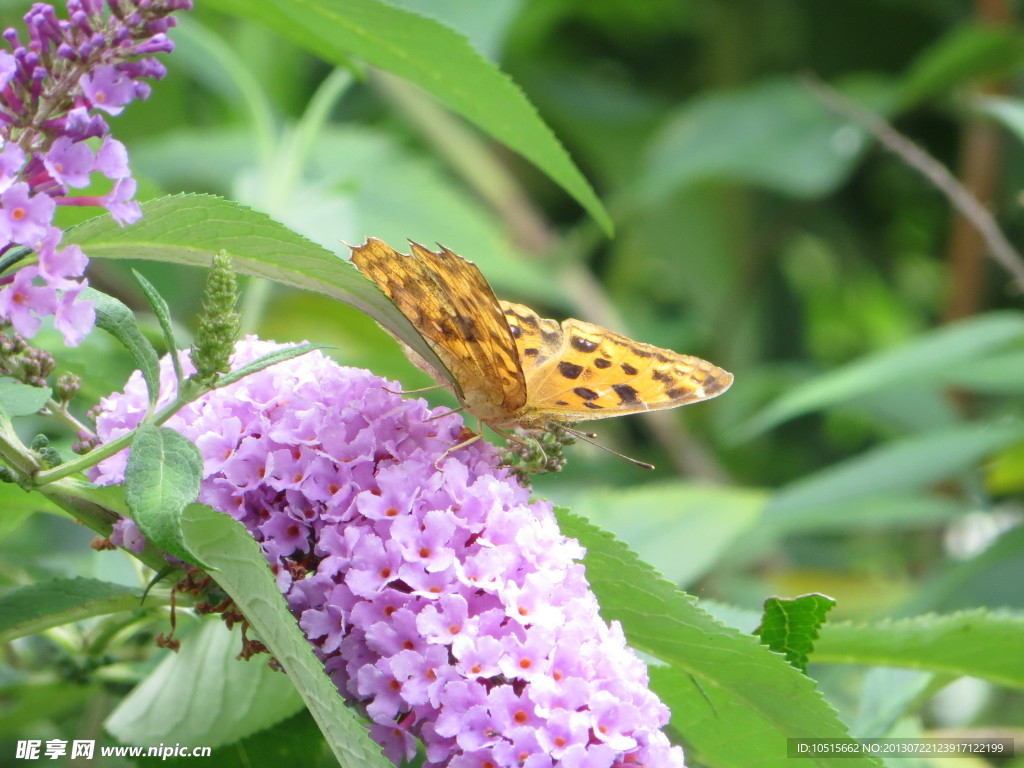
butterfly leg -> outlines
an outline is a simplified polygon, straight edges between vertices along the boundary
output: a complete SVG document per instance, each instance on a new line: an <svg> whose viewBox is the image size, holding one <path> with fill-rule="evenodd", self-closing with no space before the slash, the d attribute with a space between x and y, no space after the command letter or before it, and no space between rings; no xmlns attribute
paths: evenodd
<svg viewBox="0 0 1024 768"><path fill-rule="evenodd" d="M461 407L453 409L446 412L434 415L423 420L427 422L442 418L450 415L464 411L465 407Z"/></svg>
<svg viewBox="0 0 1024 768"><path fill-rule="evenodd" d="M436 384L431 386L409 390L394 390L387 387L382 387L387 393L403 396L422 393L444 388L444 385Z"/></svg>
<svg viewBox="0 0 1024 768"><path fill-rule="evenodd" d="M434 468L439 471L441 470L441 462L456 451L460 449L468 446L482 439L483 435L482 425L479 425L479 431L468 438L445 450L434 462Z"/></svg>

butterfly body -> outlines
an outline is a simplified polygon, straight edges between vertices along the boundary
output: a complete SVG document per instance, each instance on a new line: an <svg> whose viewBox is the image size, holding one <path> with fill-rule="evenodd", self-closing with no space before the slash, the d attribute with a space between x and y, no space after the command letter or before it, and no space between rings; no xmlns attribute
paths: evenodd
<svg viewBox="0 0 1024 768"><path fill-rule="evenodd" d="M704 360L640 342L585 321L570 319L561 322L541 317L524 305L498 300L477 266L445 248L436 253L412 242L412 256L401 254L374 238L353 249L352 260L364 275L374 281L416 328L450 373L450 377L405 347L411 361L453 392L467 411L494 428L544 432L562 424L670 408L715 397L731 386L733 375Z"/></svg>

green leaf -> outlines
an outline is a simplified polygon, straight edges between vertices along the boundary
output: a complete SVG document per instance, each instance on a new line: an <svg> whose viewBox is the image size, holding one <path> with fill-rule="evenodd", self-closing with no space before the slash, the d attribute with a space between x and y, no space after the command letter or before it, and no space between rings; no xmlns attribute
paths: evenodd
<svg viewBox="0 0 1024 768"><path fill-rule="evenodd" d="M92 617L137 609L141 604L141 594L138 590L107 582L82 578L58 579L18 588L0 596L0 643L5 643L20 637L37 633L49 628Z"/></svg>
<svg viewBox="0 0 1024 768"><path fill-rule="evenodd" d="M813 532L830 531L894 530L927 527L957 519L970 510L969 502L916 491L902 491L871 493L867 495L857 495L851 498L831 498L824 504L816 502L806 503L797 498L795 504L780 503L777 497L753 531L753 538L770 539ZM827 487L819 497L823 500ZM743 545L750 543L747 537Z"/></svg>
<svg viewBox="0 0 1024 768"><path fill-rule="evenodd" d="M96 317L96 325L117 339L128 351L145 380L151 405L157 401L159 394L159 357L152 345L139 329L133 312L121 301L91 288L86 288L82 293L82 298L94 302Z"/></svg>
<svg viewBox="0 0 1024 768"><path fill-rule="evenodd" d="M769 502L765 514L765 521L773 525L773 518L809 514L815 509L824 516L834 504L852 504L858 500L868 508L873 497L921 489L972 466L1001 448L1020 440L1024 435L1024 424L1012 422L993 424L971 424L927 433L888 443L865 453L804 477L779 490Z"/></svg>
<svg viewBox="0 0 1024 768"><path fill-rule="evenodd" d="M862 398L878 392L925 382L938 387L962 377L964 370L1012 344L1024 340L1024 314L1017 312L993 312L948 325L920 335L907 344L871 354L840 368L817 377L789 391L750 420L743 430L743 436L748 439L792 418L856 398Z"/></svg>
<svg viewBox="0 0 1024 768"><path fill-rule="evenodd" d="M328 749L313 718L304 709L291 717L232 744L219 748L216 752L216 768L280 768L284 766L301 766L305 768L337 768L338 763ZM195 768L195 759L190 757L172 757L161 761L161 768Z"/></svg>
<svg viewBox="0 0 1024 768"><path fill-rule="evenodd" d="M647 562L672 582L685 585L694 581L707 571L738 536L757 524L767 499L765 491L683 483L667 483L633 488L592 488L572 500L575 513L608 530L613 530Z"/></svg>
<svg viewBox="0 0 1024 768"><path fill-rule="evenodd" d="M0 377L0 410L10 418L31 415L37 413L44 407L51 396L53 390L43 387L35 387L21 382L9 377Z"/></svg>
<svg viewBox="0 0 1024 768"><path fill-rule="evenodd" d="M278 363L300 356L317 349L326 348L330 345L309 343L305 343L277 350L262 356L241 367L226 374L217 380L216 388L220 388L236 382L247 376Z"/></svg>
<svg viewBox="0 0 1024 768"><path fill-rule="evenodd" d="M60 514L64 513L54 502L40 493L29 492L14 483L0 483L0 533L0 541L4 540L13 532L27 519L37 512L44 511Z"/></svg>
<svg viewBox="0 0 1024 768"><path fill-rule="evenodd" d="M812 681L751 637L720 624L695 605L694 599L676 590L616 539L562 509L557 515L563 532L578 539L587 550L585 562L587 577L599 601L603 618L620 621L631 645L671 666L650 669L655 690L672 709L672 725L685 739L692 762L723 768L781 768L792 765L786 757L786 738L846 738L850 737L835 713L815 689ZM813 758L809 765L877 766L876 762L867 758L841 761L824 756Z"/></svg>
<svg viewBox="0 0 1024 768"><path fill-rule="evenodd" d="M865 673L856 721L851 725L851 731L861 738L878 738L890 735L892 729L900 719L909 714L908 710L928 695L935 683L935 675L925 672L887 667L874 667Z"/></svg>
<svg viewBox="0 0 1024 768"><path fill-rule="evenodd" d="M66 231L64 241L82 246L92 258L139 259L170 262L207 268L214 253L223 249L231 256L233 265L238 272L321 293L347 303L368 314L440 371L447 370L407 319L372 282L366 279L347 261L304 238L265 215L224 199L206 195L179 195L146 202L141 205L143 218L133 226L121 228L107 213Z"/></svg>
<svg viewBox="0 0 1024 768"><path fill-rule="evenodd" d="M226 515L199 504L190 505L183 518L183 534L190 549L217 570L215 576L218 583L236 603L272 655L280 662L319 726L339 762L349 768L391 768L354 713L348 709L289 611L258 545L241 524Z"/></svg>
<svg viewBox="0 0 1024 768"><path fill-rule="evenodd" d="M988 25L971 25L955 29L919 55L904 77L900 90L901 106L906 109L932 97L946 95L956 86L975 80L984 75L995 77L1007 74L1024 62L1024 41L1016 30Z"/></svg>
<svg viewBox="0 0 1024 768"><path fill-rule="evenodd" d="M53 677L39 675L35 681L27 681L21 684L4 685L3 690L4 703L3 716L0 720L0 737L8 741L17 740L19 736L36 727L42 722L66 722L66 718L79 716L94 704L96 695L102 695L102 686L97 683L90 685L64 678L51 681Z"/></svg>
<svg viewBox="0 0 1024 768"><path fill-rule="evenodd" d="M123 743L156 743L171 741L219 747L264 729L293 715L302 708L302 702L287 676L269 668L266 657L257 656L250 661L237 660L242 642L240 632L228 630L220 619L203 620L201 627L184 638L179 652L166 654L158 666L119 703L103 725Z"/></svg>
<svg viewBox="0 0 1024 768"><path fill-rule="evenodd" d="M828 110L794 77L774 77L731 91L716 91L690 100L670 118L663 130L653 140L643 168L639 191L640 200L653 204L681 188L710 179L731 179L756 185L797 197L816 197L829 193L847 178L869 142L865 130ZM861 79L836 86L858 101L883 112L891 89L886 83Z"/></svg>
<svg viewBox="0 0 1024 768"><path fill-rule="evenodd" d="M760 636L763 643L776 652L784 654L791 665L802 672L806 672L809 654L813 651L820 627L824 624L827 615L836 604L835 599L819 594L809 594L790 599L770 598L764 602L764 613L761 625L754 633Z"/></svg>
<svg viewBox="0 0 1024 768"><path fill-rule="evenodd" d="M147 539L163 550L187 562L202 564L184 543L181 531L181 515L186 506L195 501L198 495L203 465L201 455L193 443L179 433L167 428L143 425L136 430L125 472L125 495L133 518Z"/></svg>
<svg viewBox="0 0 1024 768"><path fill-rule="evenodd" d="M1015 135L1018 141L1024 141L1024 101L1018 98L1005 96L978 96L971 102L975 110L992 118L1001 124Z"/></svg>
<svg viewBox="0 0 1024 768"><path fill-rule="evenodd" d="M178 347L173 332L170 309L166 301L157 290L141 273L133 269L132 274L142 289L154 312L162 331L166 349L169 354L175 374L176 381L182 381L180 361L177 354Z"/></svg>
<svg viewBox="0 0 1024 768"><path fill-rule="evenodd" d="M577 200L608 234L613 231L612 221L592 189L534 107L512 80L476 52L463 35L440 23L375 0L269 0L256 4L238 0L216 0L214 5L248 19L256 19L328 61L348 68L352 56L413 82L451 110L459 114L537 166Z"/></svg>
<svg viewBox="0 0 1024 768"><path fill-rule="evenodd" d="M947 615L927 615L904 619L863 624L831 623L822 628L814 653L814 663L834 663L893 666L928 671L945 675L979 677L1000 685L1024 690L1024 616L977 610Z"/></svg>

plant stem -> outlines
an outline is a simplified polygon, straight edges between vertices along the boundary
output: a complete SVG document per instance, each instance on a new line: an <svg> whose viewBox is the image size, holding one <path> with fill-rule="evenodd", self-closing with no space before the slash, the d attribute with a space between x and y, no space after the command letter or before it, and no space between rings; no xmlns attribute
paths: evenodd
<svg viewBox="0 0 1024 768"><path fill-rule="evenodd" d="M91 434L92 430L86 425L81 422L68 411L66 407L52 398L46 402L46 409L45 413L56 418L77 433L83 433Z"/></svg>

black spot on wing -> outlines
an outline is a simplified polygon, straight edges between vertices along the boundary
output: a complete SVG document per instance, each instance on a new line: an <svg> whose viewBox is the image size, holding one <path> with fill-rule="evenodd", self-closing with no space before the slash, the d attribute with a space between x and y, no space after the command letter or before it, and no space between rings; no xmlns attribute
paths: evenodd
<svg viewBox="0 0 1024 768"><path fill-rule="evenodd" d="M598 398L599 394L593 390L585 387L577 387L572 390L575 394L586 401L594 400Z"/></svg>
<svg viewBox="0 0 1024 768"><path fill-rule="evenodd" d="M560 361L557 366L560 374L567 379L577 379L584 370L582 366L568 361Z"/></svg>
<svg viewBox="0 0 1024 768"><path fill-rule="evenodd" d="M671 388L665 392L667 397L673 400L683 398L693 394L693 390L686 388Z"/></svg>
<svg viewBox="0 0 1024 768"><path fill-rule="evenodd" d="M531 357L535 357L539 354L539 350L536 348L526 348L521 351L523 355Z"/></svg>
<svg viewBox="0 0 1024 768"><path fill-rule="evenodd" d="M616 384L611 387L619 397L622 404L637 402L638 398L638 393L634 388L626 384Z"/></svg>
<svg viewBox="0 0 1024 768"><path fill-rule="evenodd" d="M599 369L606 369L612 365L611 361L604 358L595 358L594 363L595 367Z"/></svg>
<svg viewBox="0 0 1024 768"><path fill-rule="evenodd" d="M598 342L593 341L582 337L573 335L570 339L570 345L578 351L586 353L592 353L598 346Z"/></svg>
<svg viewBox="0 0 1024 768"><path fill-rule="evenodd" d="M652 378L668 387L672 387L675 383L675 377L666 371L656 370L652 374Z"/></svg>
<svg viewBox="0 0 1024 768"><path fill-rule="evenodd" d="M538 321L537 317L530 315L522 315L510 308L504 310L504 314L510 316L514 317L518 320L520 324L529 326L535 330L538 326Z"/></svg>
<svg viewBox="0 0 1024 768"><path fill-rule="evenodd" d="M624 373L629 376L636 376L638 373L638 369L627 363L621 363L621 367Z"/></svg>

